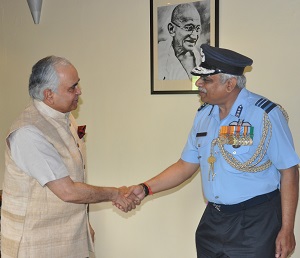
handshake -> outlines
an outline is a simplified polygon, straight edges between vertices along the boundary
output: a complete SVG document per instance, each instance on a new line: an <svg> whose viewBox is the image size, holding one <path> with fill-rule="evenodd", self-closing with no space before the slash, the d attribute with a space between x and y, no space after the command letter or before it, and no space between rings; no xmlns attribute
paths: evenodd
<svg viewBox="0 0 300 258"><path fill-rule="evenodd" d="M136 208L137 205L140 205L141 202L149 193L152 194L150 187L146 184L138 184L140 185L135 185L128 187L122 186L124 187L117 188L117 191L112 200L113 205L115 206L124 212L126 212L131 211L131 210Z"/></svg>

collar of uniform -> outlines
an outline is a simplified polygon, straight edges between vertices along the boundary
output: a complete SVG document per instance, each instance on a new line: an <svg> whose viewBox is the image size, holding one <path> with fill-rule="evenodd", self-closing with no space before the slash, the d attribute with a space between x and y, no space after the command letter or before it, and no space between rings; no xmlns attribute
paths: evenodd
<svg viewBox="0 0 300 258"><path fill-rule="evenodd" d="M219 109L218 105L213 105L208 107L210 111L209 110L209 115L211 116L218 121L220 119L219 116L220 118L219 113Z"/></svg>
<svg viewBox="0 0 300 258"><path fill-rule="evenodd" d="M64 113L58 111L52 108L47 105L42 101L34 100L33 102L35 107L42 113L45 115L55 119L67 119L69 118L70 112Z"/></svg>
<svg viewBox="0 0 300 258"><path fill-rule="evenodd" d="M235 117L238 106L242 105L243 107L243 109L242 114L245 110L247 97L249 95L249 91L245 88L243 88L240 92L231 109L229 113L230 115ZM219 118L219 108L216 104L211 111L211 116L218 120Z"/></svg>
<svg viewBox="0 0 300 258"><path fill-rule="evenodd" d="M241 104L243 106L243 110L246 106L246 103L248 95L249 95L249 91L245 88L243 88L240 92L231 109L230 114L230 115L235 116L238 108ZM244 109L242 112L242 114L244 110L245 111Z"/></svg>

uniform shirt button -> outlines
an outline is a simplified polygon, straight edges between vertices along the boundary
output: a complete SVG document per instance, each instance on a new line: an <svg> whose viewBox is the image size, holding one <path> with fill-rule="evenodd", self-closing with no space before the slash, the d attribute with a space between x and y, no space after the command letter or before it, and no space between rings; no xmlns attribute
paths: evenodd
<svg viewBox="0 0 300 258"><path fill-rule="evenodd" d="M215 196L215 199L218 199L219 197L220 196Z"/></svg>
<svg viewBox="0 0 300 258"><path fill-rule="evenodd" d="M77 142L77 146L79 149L79 144Z"/></svg>
<svg viewBox="0 0 300 258"><path fill-rule="evenodd" d="M236 151L233 151L233 154L236 154Z"/></svg>

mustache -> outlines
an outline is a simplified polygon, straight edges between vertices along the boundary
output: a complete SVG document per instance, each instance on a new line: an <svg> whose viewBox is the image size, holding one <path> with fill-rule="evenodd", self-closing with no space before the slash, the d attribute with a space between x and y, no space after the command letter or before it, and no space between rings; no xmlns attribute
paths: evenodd
<svg viewBox="0 0 300 258"><path fill-rule="evenodd" d="M207 90L203 88L199 87L198 90L199 88L199 92L206 93L207 93Z"/></svg>
<svg viewBox="0 0 300 258"><path fill-rule="evenodd" d="M185 39L185 41L195 44L196 44L197 40L198 39L194 39L189 38Z"/></svg>

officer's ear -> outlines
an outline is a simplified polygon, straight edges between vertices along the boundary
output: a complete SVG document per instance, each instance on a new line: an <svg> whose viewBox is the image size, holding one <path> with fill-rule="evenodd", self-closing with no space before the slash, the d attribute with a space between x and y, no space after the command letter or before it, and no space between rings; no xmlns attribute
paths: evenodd
<svg viewBox="0 0 300 258"><path fill-rule="evenodd" d="M54 94L52 90L50 89L46 89L43 91L44 99L45 104L49 104L48 105L53 103L53 96Z"/></svg>
<svg viewBox="0 0 300 258"><path fill-rule="evenodd" d="M173 36L175 35L175 26L171 23L169 23L168 26L168 30L170 35Z"/></svg>
<svg viewBox="0 0 300 258"><path fill-rule="evenodd" d="M231 78L226 81L226 91L229 93L233 91L237 85L237 79L234 77Z"/></svg>

